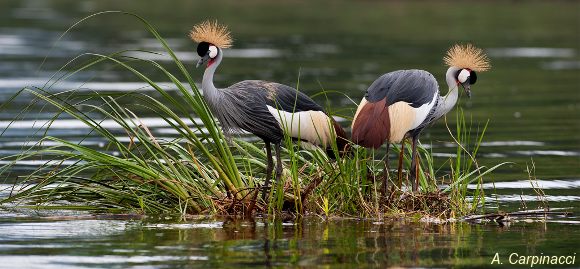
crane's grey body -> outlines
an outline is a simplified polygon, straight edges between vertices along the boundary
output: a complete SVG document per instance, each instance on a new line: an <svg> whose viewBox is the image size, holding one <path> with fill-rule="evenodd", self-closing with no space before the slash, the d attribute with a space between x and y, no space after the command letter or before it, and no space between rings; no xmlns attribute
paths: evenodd
<svg viewBox="0 0 580 269"><path fill-rule="evenodd" d="M230 134L237 130L245 130L267 141L275 144L280 142L284 135L283 127L272 110L273 107L282 112L292 113L305 112L324 112L323 108L306 95L289 86L277 83L258 80L248 80L239 82L223 89L217 89L213 84L213 75L223 56L220 52L217 59L206 69L202 86L205 98L212 112L218 119L225 133ZM317 145L316 141L308 141Z"/></svg>
<svg viewBox="0 0 580 269"><path fill-rule="evenodd" d="M448 95L440 96L439 88L436 79L429 72L422 70L401 70L388 73L383 75L373 82L367 91L357 110L353 123L353 141L366 147L379 148L386 140L388 153L389 143L402 141L407 137L412 137L412 160L411 169L413 176L416 169L416 144L422 130L451 110L458 100L458 84L455 75L461 68L451 67L446 72L446 81L449 87ZM413 180L413 190L417 189L417 182Z"/></svg>
<svg viewBox="0 0 580 269"><path fill-rule="evenodd" d="M225 132L230 133L235 130L240 129L250 132L263 139L275 143L279 143L283 137L284 133L278 121L269 108L276 108L281 111L293 113L307 111L323 111L322 107L315 103L304 94L286 85L271 82L256 80L247 80L234 84L227 88L220 91L219 102L214 102L207 100L213 113L217 116Z"/></svg>
<svg viewBox="0 0 580 269"><path fill-rule="evenodd" d="M387 73L375 80L367 90L365 97L369 102L376 102L383 98L387 98L391 104L399 101L403 101L408 103L415 108L431 101L434 94L438 94L439 90L435 79L428 71L412 69L414 70L400 70Z"/></svg>
<svg viewBox="0 0 580 269"><path fill-rule="evenodd" d="M364 105L376 104L380 103L385 106L388 113L390 124L387 125L391 132L384 139L389 142L398 142L404 137L399 134L417 135L426 127L438 119L451 110L456 103L458 98L458 87L453 76L460 68L450 67L447 72L446 77L447 84L449 85L449 93L445 96L440 96L439 88L436 80L432 74L423 70L400 70L384 74L372 83L368 89L353 122L353 129L355 124L358 119L358 113ZM408 106L407 114L397 113L392 111L388 112L389 109L398 106ZM399 124L400 118L412 116L410 124L404 125ZM374 127L375 122L373 118L369 118L367 123Z"/></svg>
<svg viewBox="0 0 580 269"><path fill-rule="evenodd" d="M277 162L276 171L276 179L279 180L282 170L280 154L280 144L285 134L293 138L301 140L328 148L331 137L337 138L339 149L343 149L346 142L344 131L333 119L326 114L322 108L306 95L291 87L277 83L255 80L246 80L222 89L217 89L213 83L213 76L223 57L222 50L218 48L216 58L210 58L207 53L200 62L209 59L203 78L202 85L204 96L212 113L216 116L226 134L231 134L236 130L245 130L263 139L266 145L267 160L268 162L266 176L265 188L269 188L269 182L273 167L270 143L275 145ZM262 197L265 198L265 191Z"/></svg>
<svg viewBox="0 0 580 269"><path fill-rule="evenodd" d="M365 97L369 102L376 102L386 98L386 104L394 104L398 102L403 102L416 109L428 105L428 111L424 120L420 122L418 126L413 126L414 130L404 130L408 132L420 131L433 120L433 116L437 107L439 99L433 96L438 96L439 90L437 82L431 73L426 71L413 69L414 70L400 70L387 73L376 79L367 90Z"/></svg>
<svg viewBox="0 0 580 269"><path fill-rule="evenodd" d="M433 106L421 124L410 132L419 132L430 124L436 121L451 110L457 102L458 98L458 86L454 74L461 68L453 67L449 67L446 73L446 81L449 88L448 94L441 97L437 81L431 73L423 70L401 70L388 73L382 76L373 83L369 88L365 97L370 101L374 101L386 98L393 103L401 101L409 103L410 106L417 108L425 104L429 104L434 97L436 97L435 102Z"/></svg>
<svg viewBox="0 0 580 269"><path fill-rule="evenodd" d="M244 130L250 132L263 139L275 142L281 141L282 133L281 128L272 128L272 126L277 127L278 123L274 117L270 113L265 104L267 100L267 93L262 87L258 87L250 96L248 93L248 85L242 84L255 84L248 81L244 81L233 85L225 90L218 90L218 101L213 101L212 99L206 98L212 112L218 119L224 131L227 135L231 135L235 130Z"/></svg>

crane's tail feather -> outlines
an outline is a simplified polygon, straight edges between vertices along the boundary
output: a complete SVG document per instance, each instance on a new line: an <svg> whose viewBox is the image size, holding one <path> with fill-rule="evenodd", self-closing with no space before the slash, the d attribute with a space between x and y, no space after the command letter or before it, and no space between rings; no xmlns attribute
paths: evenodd
<svg viewBox="0 0 580 269"><path fill-rule="evenodd" d="M369 148L378 148L389 138L390 130L390 121L387 101L386 98L374 103L368 102L364 98L359 106L358 111L353 120L352 133L352 141L357 144Z"/></svg>

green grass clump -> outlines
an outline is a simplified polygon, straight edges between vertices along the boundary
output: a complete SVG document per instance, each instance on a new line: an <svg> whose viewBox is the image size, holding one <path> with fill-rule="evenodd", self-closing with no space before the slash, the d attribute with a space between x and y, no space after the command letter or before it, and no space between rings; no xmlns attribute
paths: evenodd
<svg viewBox="0 0 580 269"><path fill-rule="evenodd" d="M283 157L284 169L281 182L275 184L267 201L261 200L257 194L265 179L266 155L262 143L253 143L234 138L226 138L213 117L189 73L164 40L150 24L138 15L123 13L138 18L172 58L171 68L178 67L176 75L168 71L168 67L154 61L130 57L123 51L107 55L85 54L74 59L60 70L84 60L79 67L56 78L44 88L26 88L20 92L34 95L35 100L58 110L53 119L64 116L79 120L107 143L103 150L45 135L37 144L20 154L3 158L12 162L0 168L0 173L8 173L13 165L23 160L41 158L48 162L15 184L15 192L2 200L2 204L13 203L39 208L84 209L108 212L131 211L147 214L240 214L288 212L298 214L317 214L329 217L336 216L375 217L414 213L448 218L466 215L482 208L484 201L483 189L468 191L467 184L481 183L485 175L498 168L501 164L488 169L478 166L475 158L486 128L479 133L472 149L465 147L470 144L471 130L465 122L463 112L458 110L455 140L458 145L456 156L450 162L447 187L441 188L431 153L421 147L420 193L411 194L399 187L396 173L390 173L391 188L387 194L382 191L383 171L374 151L353 146L348 154L341 156L336 145L332 145L337 160L330 160L323 149L308 150L286 137ZM159 97L154 97L143 92L78 94L73 91L50 93L50 86L102 63L111 63L130 72L154 89ZM167 139L156 137L146 124L133 112L136 108L150 112L160 118L178 134L177 138ZM154 82L143 72L144 68L152 68L169 80L178 91L177 97ZM102 124L105 120L121 126L124 132L123 138ZM74 160L74 165L48 166L49 160ZM410 166L410 152L404 152L405 168ZM55 146L38 147L49 141ZM42 128L46 133L50 124Z"/></svg>

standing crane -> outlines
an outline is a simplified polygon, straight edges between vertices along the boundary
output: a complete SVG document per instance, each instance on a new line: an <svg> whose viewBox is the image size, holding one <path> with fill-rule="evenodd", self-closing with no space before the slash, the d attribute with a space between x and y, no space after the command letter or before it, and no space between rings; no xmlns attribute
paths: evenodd
<svg viewBox="0 0 580 269"><path fill-rule="evenodd" d="M259 80L247 80L236 83L226 88L219 89L214 86L213 79L214 74L223 59L223 50L232 46L232 39L226 26L210 21L206 21L194 26L190 34L191 39L198 43L197 52L201 59L197 62L197 67L207 63L202 82L203 96L212 112L217 118L226 134L230 134L238 130L244 130L257 136L264 141L267 155L266 179L262 198L265 199L272 175L273 165L271 149L271 143L275 145L276 165L276 182L279 182L282 171L282 163L280 155L281 143L284 135L325 148L329 151L331 139L335 139L339 150L344 149L348 141L345 133L341 126L330 116L325 112L323 108L306 95L289 86L281 84Z"/></svg>
<svg viewBox="0 0 580 269"><path fill-rule="evenodd" d="M433 75L423 70L400 70L384 74L372 83L358 107L352 123L352 141L357 144L369 148L379 148L386 140L387 154L385 162L385 169L388 169L388 159L389 143L398 143L403 141L402 145L404 149L404 140L409 137L412 139L412 150L411 173L412 191L417 191L418 187L417 176L417 160L416 145L422 130L447 113L454 107L458 99L458 86L461 85L468 97L471 97L470 87L478 81L476 73L488 70L491 66L487 57L482 50L470 44L464 45L456 44L449 49L444 59L445 64L449 67L446 73L446 81L449 88L447 95L440 96L437 82ZM388 183L388 177L385 177L384 187L386 194ZM399 161L399 175L401 171L402 157Z"/></svg>

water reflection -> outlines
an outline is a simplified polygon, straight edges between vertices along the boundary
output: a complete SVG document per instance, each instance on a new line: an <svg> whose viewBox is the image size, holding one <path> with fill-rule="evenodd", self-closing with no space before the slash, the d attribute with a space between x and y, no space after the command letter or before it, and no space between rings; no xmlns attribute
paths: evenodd
<svg viewBox="0 0 580 269"><path fill-rule="evenodd" d="M142 228L151 229L197 229L202 228L206 229L217 228L222 228L223 224L223 222L213 222L211 223L178 223L166 224L168 223L149 224L143 225Z"/></svg>
<svg viewBox="0 0 580 269"><path fill-rule="evenodd" d="M87 124L79 120L73 119L57 119L55 120L32 120L10 121L0 121L0 129L8 128L8 127L16 129L32 129L45 128L48 126L55 129L69 129L90 128ZM170 124L165 119L152 117L143 117L145 118L131 119L123 119L128 126L135 126L144 125L151 128L158 127L166 127ZM101 127L109 129L125 129L117 121L110 119L97 121ZM191 126L195 124L201 124L201 120L198 118L194 118L194 123L188 118L181 118L180 120ZM173 124L177 124L174 121Z"/></svg>
<svg viewBox="0 0 580 269"><path fill-rule="evenodd" d="M547 62L542 64L542 68L548 70L569 70L580 69L580 61L550 61L552 62Z"/></svg>
<svg viewBox="0 0 580 269"><path fill-rule="evenodd" d="M503 203L518 202L522 202L537 201L541 199L545 201L552 202L563 202L580 201L580 196L570 195L545 195L541 197L541 198L535 195L513 194L515 195L496 195L490 196L490 199L497 199Z"/></svg>
<svg viewBox="0 0 580 269"><path fill-rule="evenodd" d="M26 58L31 58L35 57L42 58L46 57L51 58L57 58L70 57L82 52L87 46L86 42L71 40L62 40L53 45L58 45L58 49L49 50L51 47L52 43L46 40L54 40L57 33L50 32L38 29L34 29L2 28L0 31L0 56L9 57L19 56Z"/></svg>
<svg viewBox="0 0 580 269"><path fill-rule="evenodd" d="M67 166L80 164L84 164L87 162L75 160L19 160L18 163L19 166L23 166L20 168L24 168L25 166L29 166L33 168L36 168L42 166L60 166L62 165ZM13 164L13 161L10 161L0 160L0 165L9 165ZM113 156L118 156L119 154L115 155Z"/></svg>
<svg viewBox="0 0 580 269"><path fill-rule="evenodd" d="M0 79L0 89L18 89L35 87L53 91L58 91L75 90L80 92L113 91L124 91L128 92L137 91L155 91L156 89L152 88L149 84L141 82L97 82L75 81L60 81L56 84L48 83L52 80L48 78L39 78L35 77L33 78L4 78ZM164 90L169 91L178 90L178 88L171 82L154 82ZM182 85L189 89L190 89L188 83L182 81ZM50 87L45 88L45 86L50 85Z"/></svg>
<svg viewBox="0 0 580 269"><path fill-rule="evenodd" d="M570 48L552 48L530 47L521 47L519 48L492 48L486 49L490 57L510 57L533 58L570 58L575 57L576 53L574 49Z"/></svg>
<svg viewBox="0 0 580 269"><path fill-rule="evenodd" d="M539 187L545 190L550 189L580 189L580 179L562 180L558 180L554 179L552 180L536 180L532 181L528 180L519 181L503 182L497 182L483 183L480 188L487 189L529 189L535 187ZM469 184L467 188L474 189L478 186L474 184Z"/></svg>
<svg viewBox="0 0 580 269"><path fill-rule="evenodd" d="M1 223L0 224L0 242L15 240L36 240L73 237L83 237L87 238L94 237L107 236L124 231L126 222L122 221L106 220L74 220L70 221L44 222Z"/></svg>
<svg viewBox="0 0 580 269"><path fill-rule="evenodd" d="M570 247L573 242L572 237L579 234L578 230L559 223L513 223L502 228L494 224L482 225L471 225L464 223L440 225L399 221L386 221L378 222L349 219L325 221L314 216L293 222L202 217L183 222L146 220L142 221L124 220L96 220L11 223L4 220L0 222L0 239L0 250L3 254L2 259L16 268L33 268L42 264L50 268L58 266L73 267L114 267L133 268L158 265L177 267L295 266L393 266L445 266L462 264L477 265L488 264L493 254L498 251L509 251L532 254L537 249L545 252L554 249ZM560 239L548 245L545 240L549 237ZM20 231L10 234L11 229Z"/></svg>
<svg viewBox="0 0 580 269"><path fill-rule="evenodd" d="M224 57L229 58L277 58L283 56L284 54L281 50L266 48L250 48L246 49L229 49L224 52ZM157 61L173 61L173 59L164 51L142 52L136 51L124 53L125 55L141 59ZM199 60L199 56L195 52L191 51L174 51L175 54L180 61L185 62L195 62Z"/></svg>
<svg viewBox="0 0 580 269"><path fill-rule="evenodd" d="M515 151L514 153L527 156L536 156L540 155L555 156L580 156L580 152L574 151L568 151L548 150L532 150L528 151Z"/></svg>
<svg viewBox="0 0 580 269"><path fill-rule="evenodd" d="M543 146L547 143L539 141L526 141L513 140L509 141L485 141L480 144L482 146L499 146L503 147L508 146Z"/></svg>

